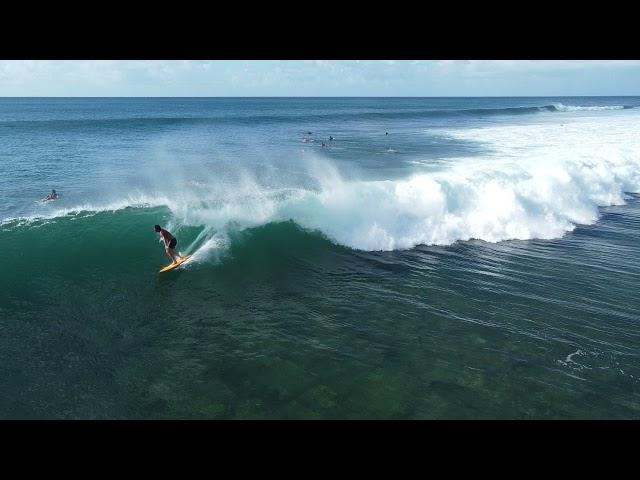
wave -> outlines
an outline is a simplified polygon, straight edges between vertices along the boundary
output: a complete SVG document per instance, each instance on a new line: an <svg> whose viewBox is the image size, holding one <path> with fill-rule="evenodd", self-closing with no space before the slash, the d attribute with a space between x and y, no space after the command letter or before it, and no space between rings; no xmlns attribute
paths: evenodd
<svg viewBox="0 0 640 480"><path fill-rule="evenodd" d="M442 109L428 109L352 112L347 113L331 112L324 114L260 114L226 115L202 117L170 117L156 116L120 118L85 119L7 120L0 121L0 127L14 129L34 128L64 129L79 128L131 128L151 126L161 127L166 126L221 124L253 125L257 123L310 123L328 120L393 120L406 119L509 115L523 115L548 112L600 111L630 109L635 107L628 105L586 106L557 104L537 106L520 106L496 108Z"/></svg>
<svg viewBox="0 0 640 480"><path fill-rule="evenodd" d="M276 223L292 221L305 230L319 232L334 243L355 249L370 251L408 249L421 244L442 245L473 239L495 242L516 239L557 239L581 224L593 224L598 218L598 207L623 204L626 192L640 192L640 138L635 134L640 128L640 119L632 117L607 119L607 128L594 119L579 119L560 128L554 124L496 126L471 129L449 130L448 134L456 138L481 142L491 146L491 152L481 157L458 158L439 171L416 174L408 178L382 181L346 180L337 168L325 159L317 158L304 165L312 182L304 187L277 188L264 184L247 175L237 182L221 184L219 179L199 178L196 189L190 182L166 190L174 193L166 196L140 195L103 205L83 205L51 212L49 217L75 215L79 212L111 211L134 206L166 206L170 214L169 229L199 227L202 233L191 245L201 261L230 244L229 233Z"/></svg>

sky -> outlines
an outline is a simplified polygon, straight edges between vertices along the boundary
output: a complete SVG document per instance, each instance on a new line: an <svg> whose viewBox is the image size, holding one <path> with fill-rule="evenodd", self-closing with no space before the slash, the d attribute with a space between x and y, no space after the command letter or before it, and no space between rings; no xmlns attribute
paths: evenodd
<svg viewBox="0 0 640 480"><path fill-rule="evenodd" d="M591 60L587 61L531 60L416 61L370 60L289 60L159 61L117 60L113 61L69 60L60 61L20 60L0 60L0 96L285 96L537 96L640 95L640 61Z"/></svg>

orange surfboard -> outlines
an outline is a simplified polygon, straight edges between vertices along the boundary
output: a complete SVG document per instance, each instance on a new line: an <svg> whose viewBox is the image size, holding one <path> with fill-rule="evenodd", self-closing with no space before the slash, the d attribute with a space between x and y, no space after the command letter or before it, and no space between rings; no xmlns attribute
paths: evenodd
<svg viewBox="0 0 640 480"><path fill-rule="evenodd" d="M184 263L190 258L191 258L191 255L186 255L188 256L183 257L177 262L175 262L165 267L158 272L160 273L170 271L178 267Z"/></svg>

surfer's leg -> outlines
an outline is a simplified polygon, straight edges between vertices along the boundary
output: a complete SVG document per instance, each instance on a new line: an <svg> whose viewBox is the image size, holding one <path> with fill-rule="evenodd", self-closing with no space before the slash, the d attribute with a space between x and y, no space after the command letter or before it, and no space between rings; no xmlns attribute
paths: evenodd
<svg viewBox="0 0 640 480"><path fill-rule="evenodd" d="M177 261L173 253L172 254L172 249L165 247L165 250L167 254L174 263L177 262Z"/></svg>
<svg viewBox="0 0 640 480"><path fill-rule="evenodd" d="M170 255L174 260L174 262L177 262L181 257L181 256L177 254L175 250L174 250L177 244L177 240L175 238L171 240L171 241L167 247L168 248L168 252Z"/></svg>
<svg viewBox="0 0 640 480"><path fill-rule="evenodd" d="M176 253L174 249L170 248L169 247L168 252L169 254L176 263L181 257Z"/></svg>

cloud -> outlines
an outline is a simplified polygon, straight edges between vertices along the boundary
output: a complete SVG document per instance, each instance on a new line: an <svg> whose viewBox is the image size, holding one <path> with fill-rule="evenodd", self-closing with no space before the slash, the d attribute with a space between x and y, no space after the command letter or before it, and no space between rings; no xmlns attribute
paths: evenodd
<svg viewBox="0 0 640 480"><path fill-rule="evenodd" d="M640 61L607 60L603 61L511 60L430 61L426 60L403 61L391 60L221 61L87 61L0 61L0 95L5 96L83 96L87 95L122 96L213 96L242 95L246 96L399 95L509 95L640 94Z"/></svg>

